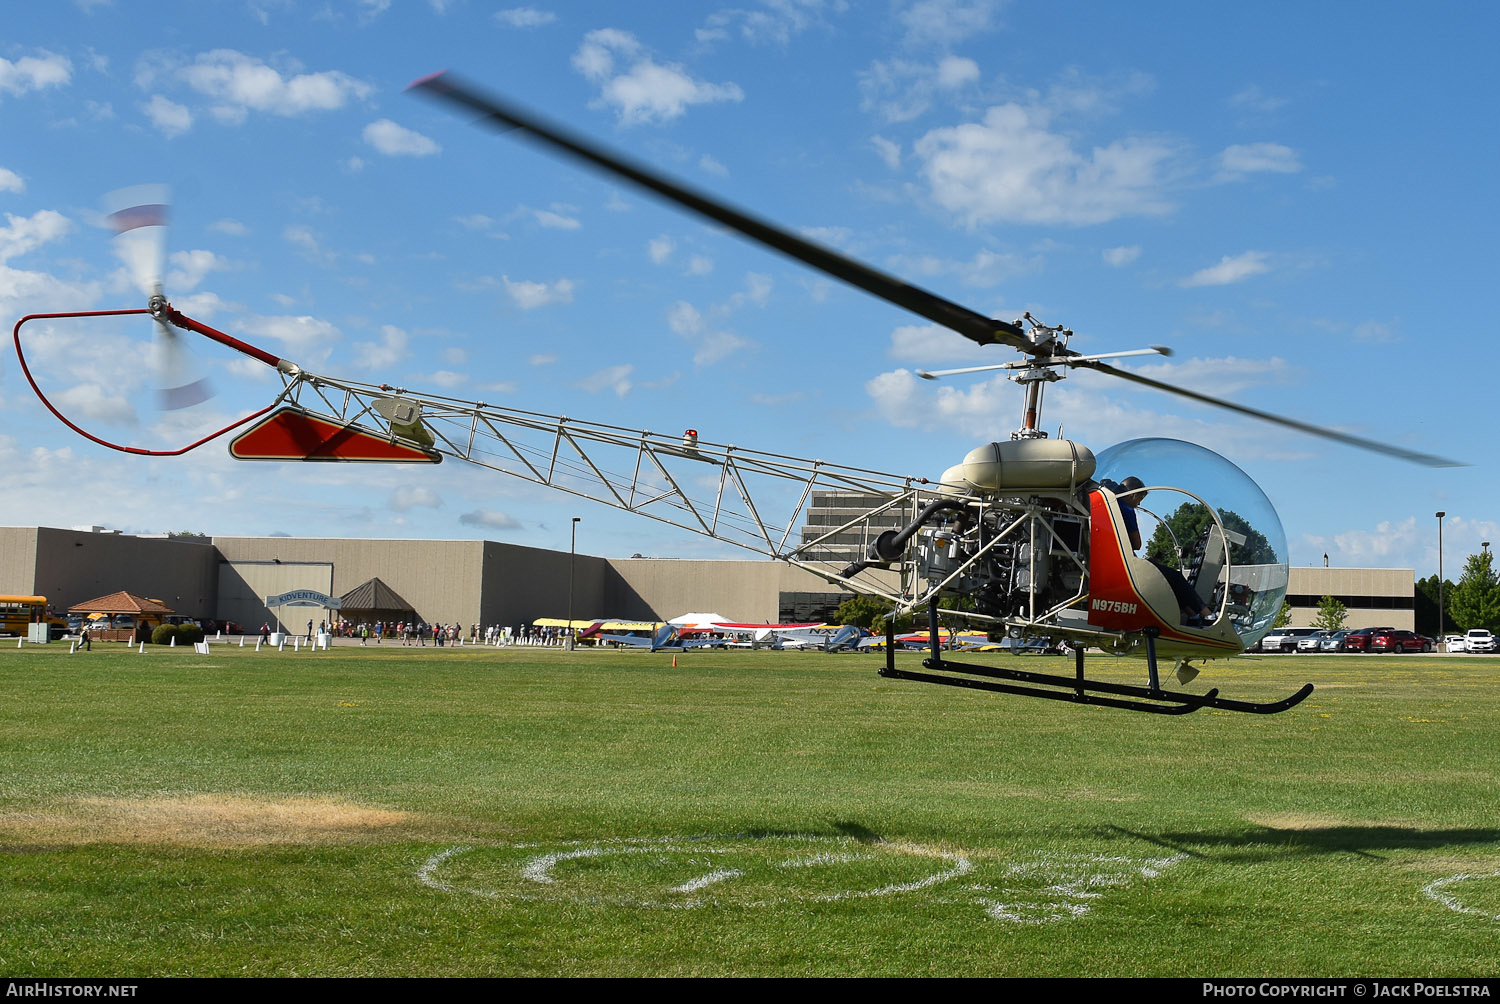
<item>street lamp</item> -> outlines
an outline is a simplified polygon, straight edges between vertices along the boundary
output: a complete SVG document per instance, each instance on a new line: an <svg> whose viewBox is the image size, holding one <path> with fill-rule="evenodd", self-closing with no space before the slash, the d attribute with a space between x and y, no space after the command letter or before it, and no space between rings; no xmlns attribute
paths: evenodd
<svg viewBox="0 0 1500 1004"><path fill-rule="evenodd" d="M1445 634L1444 619L1444 586L1442 520L1445 515L1446 511L1437 511L1435 515L1438 520L1439 544L1439 627L1438 638L1441 645Z"/></svg>
<svg viewBox="0 0 1500 1004"><path fill-rule="evenodd" d="M576 536L577 524L581 521L581 517L573 517L570 550L568 603L567 650L572 652L575 647L576 632L573 623L574 570L576 551Z"/></svg>

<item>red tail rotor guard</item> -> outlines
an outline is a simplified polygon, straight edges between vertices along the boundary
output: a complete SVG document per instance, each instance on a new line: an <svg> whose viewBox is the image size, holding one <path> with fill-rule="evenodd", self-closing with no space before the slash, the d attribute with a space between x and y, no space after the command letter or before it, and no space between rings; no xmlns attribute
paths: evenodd
<svg viewBox="0 0 1500 1004"><path fill-rule="evenodd" d="M25 359L19 335L22 325L33 320L121 316L154 313L149 309L119 310L30 314L20 319L13 328L13 340L22 371L35 394L49 410L66 426L85 438L102 446L124 453L146 456L180 456L269 412L276 406L275 402L244 417L196 441L176 450L152 450L116 444L92 434L69 419L48 399L34 378ZM162 309L165 319L173 325L199 334L277 369L282 367L283 359L184 315L167 304Z"/></svg>

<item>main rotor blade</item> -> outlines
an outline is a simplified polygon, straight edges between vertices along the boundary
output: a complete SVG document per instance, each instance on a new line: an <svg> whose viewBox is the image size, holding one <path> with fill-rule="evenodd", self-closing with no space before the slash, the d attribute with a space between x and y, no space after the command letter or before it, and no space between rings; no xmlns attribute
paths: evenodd
<svg viewBox="0 0 1500 1004"><path fill-rule="evenodd" d="M1070 361L1070 365L1091 369L1165 392L1236 412L1299 431L1311 435L1429 467L1453 467L1468 466L1466 462L1449 459L1331 430L1168 384L1096 361Z"/></svg>
<svg viewBox="0 0 1500 1004"><path fill-rule="evenodd" d="M416 80L409 87L481 113L504 131L519 129L532 139L642 187L745 236L867 292L928 319L980 344L1002 343L1032 355L1039 351L1019 326L988 317L838 253L685 186L503 100L487 95L446 71Z"/></svg>

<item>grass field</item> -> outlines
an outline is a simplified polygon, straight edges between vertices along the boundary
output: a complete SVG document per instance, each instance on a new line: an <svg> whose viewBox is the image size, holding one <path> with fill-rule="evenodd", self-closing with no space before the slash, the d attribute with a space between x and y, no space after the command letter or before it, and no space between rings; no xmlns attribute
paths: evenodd
<svg viewBox="0 0 1500 1004"><path fill-rule="evenodd" d="M215 646L212 655L100 645L83 656L56 645L0 650L0 974L17 975L887 974L892 975L1494 975L1500 936L1500 659L1366 656L1273 657L1209 667L1195 689L1219 685L1226 696L1273 700L1310 681L1319 687L1306 704L1274 718L1208 712L1165 718L880 680L874 656L746 652L670 654L372 648L294 655ZM1142 664L1096 657L1097 676L1137 682Z"/></svg>

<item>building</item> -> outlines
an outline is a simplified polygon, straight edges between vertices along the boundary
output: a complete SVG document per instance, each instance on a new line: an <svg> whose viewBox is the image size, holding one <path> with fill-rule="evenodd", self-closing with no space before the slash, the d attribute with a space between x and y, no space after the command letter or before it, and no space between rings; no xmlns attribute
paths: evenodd
<svg viewBox="0 0 1500 1004"><path fill-rule="evenodd" d="M0 592L45 595L55 610L121 589L158 599L184 616L232 620L252 629L276 616L264 606L264 597L305 588L338 597L377 576L412 604L427 623L514 625L567 614L570 583L574 616L664 620L691 610L714 610L736 621L767 623L826 619L847 595L809 572L767 559L739 560L612 559L540 549L492 541L255 537L163 537L34 527L0 529ZM1310 624L1322 595L1333 595L1349 607L1349 627L1389 625L1410 630L1414 623L1414 574L1408 569L1292 568L1288 593L1294 626ZM841 525L853 498L819 498L803 532L824 533ZM845 541L851 561L863 542Z"/></svg>

